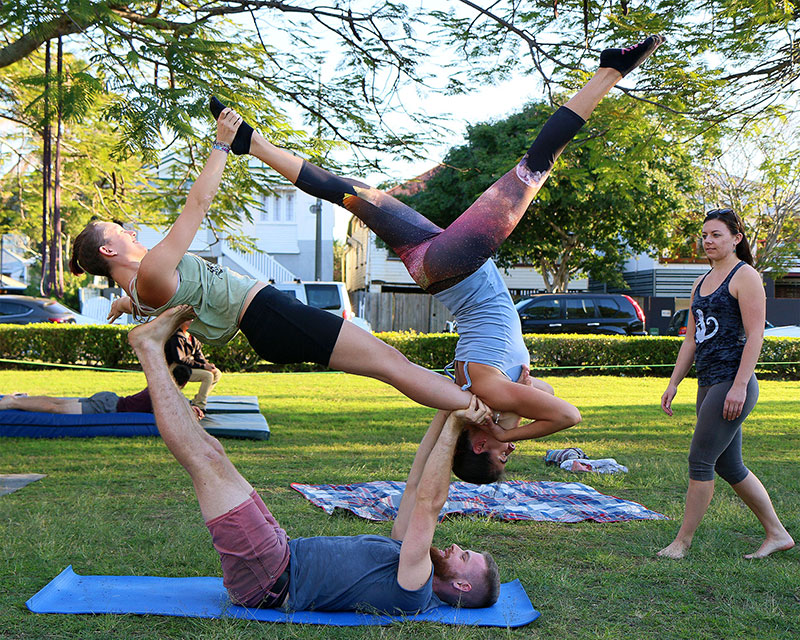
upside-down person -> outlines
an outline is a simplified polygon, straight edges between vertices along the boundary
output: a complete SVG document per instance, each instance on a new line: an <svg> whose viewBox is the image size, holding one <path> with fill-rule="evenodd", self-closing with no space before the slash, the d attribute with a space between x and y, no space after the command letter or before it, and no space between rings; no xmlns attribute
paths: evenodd
<svg viewBox="0 0 800 640"><path fill-rule="evenodd" d="M151 389L156 422L166 447L191 476L199 505L222 564L223 581L233 601L244 606L298 610L368 610L397 614L422 612L443 602L469 607L489 606L496 601L500 589L497 567L489 555L461 549L454 544L442 551L431 546L439 514L448 493L453 452L458 435L466 424L484 422L492 412L474 395L468 408L450 413L440 412L424 436L414 460L390 538L373 535L289 539L250 484L242 476L227 457L220 443L200 427L187 403L178 401L179 391L170 383L163 344L192 312L187 305L167 310L150 323L133 328L128 338L141 363Z"/></svg>
<svg viewBox="0 0 800 640"><path fill-rule="evenodd" d="M500 478L514 441L542 437L577 424L581 418L578 409L554 395L548 384L537 382L532 385L515 384L530 359L523 337L519 318L510 295L491 257L514 229L551 172L558 156L587 120L604 96L627 74L635 69L661 45L664 39L654 34L637 45L623 49L607 49L601 53L599 68L590 80L547 120L523 159L489 188L446 229L442 229L411 208L387 194L355 180L339 177L273 145L244 123L238 129L232 149L235 153L248 153L266 163L306 193L338 204L359 218L399 256L417 284L442 302L457 317L459 337L452 366L454 380L465 390L470 390L496 411L505 413L499 426L493 423L480 434L481 444L468 433L456 452L454 470L461 479L477 483L492 482ZM221 103L212 98L211 111L222 120L228 116ZM519 416L532 421L519 427Z"/></svg>

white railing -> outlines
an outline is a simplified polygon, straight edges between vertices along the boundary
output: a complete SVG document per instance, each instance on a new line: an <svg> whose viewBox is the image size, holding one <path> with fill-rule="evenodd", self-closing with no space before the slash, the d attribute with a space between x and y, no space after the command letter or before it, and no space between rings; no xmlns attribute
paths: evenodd
<svg viewBox="0 0 800 640"><path fill-rule="evenodd" d="M265 282L272 280L276 282L291 282L298 277L282 265L270 255L262 252L244 253L237 250L229 246L227 242L222 241L222 254L234 260L249 271L250 276Z"/></svg>

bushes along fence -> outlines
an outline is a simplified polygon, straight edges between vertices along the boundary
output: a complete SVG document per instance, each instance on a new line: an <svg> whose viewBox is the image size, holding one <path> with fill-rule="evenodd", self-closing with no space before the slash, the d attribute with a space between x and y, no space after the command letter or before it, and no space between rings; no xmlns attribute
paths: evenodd
<svg viewBox="0 0 800 640"><path fill-rule="evenodd" d="M614 373L660 375L669 376L683 338L660 337L656 336L632 337L588 335L525 335L525 339L530 355L533 374ZM138 362L125 337L130 327L109 325L100 326L31 324L27 325L0 325L0 358L13 361L54 363L128 369L138 369ZM411 361L431 369L440 369L452 359L457 338L455 334L420 334L412 332L385 332L376 336L405 354ZM270 365L259 358L242 335L238 334L229 344L221 346L204 345L203 349L208 359L224 371L249 371L266 370L289 371L319 369L313 365ZM765 338L760 363L795 363L791 364L761 364L757 370L760 374L795 379L800 379L800 339L786 338ZM13 362L2 362L3 367L15 366Z"/></svg>

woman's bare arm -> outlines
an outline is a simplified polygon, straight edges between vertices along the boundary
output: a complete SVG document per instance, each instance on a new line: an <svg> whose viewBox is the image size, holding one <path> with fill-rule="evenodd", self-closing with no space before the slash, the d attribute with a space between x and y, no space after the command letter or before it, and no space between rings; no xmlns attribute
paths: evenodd
<svg viewBox="0 0 800 640"><path fill-rule="evenodd" d="M580 412L572 404L541 389L511 381L504 377L491 372L492 367L484 365L479 368L474 363L469 365L472 382L471 391L477 395L488 405L494 409L502 411L509 411L534 421L513 429L505 430L496 425L486 427L496 439L502 442L507 442L542 437L575 425L581 421Z"/></svg>
<svg viewBox="0 0 800 640"><path fill-rule="evenodd" d="M696 330L694 316L690 308L687 317L687 330L683 343L682 343L666 391L662 394L661 403L662 410L670 416L674 415L671 408L672 401L677 393L677 387L689 372L694 361L695 351L695 332ZM690 300L694 299L695 291L702 277L699 277L694 284L690 296Z"/></svg>
<svg viewBox="0 0 800 640"><path fill-rule="evenodd" d="M159 306L167 302L174 293L176 278L175 271L178 264L188 249L208 211L219 187L227 158L227 152L219 149L213 149L202 171L190 189L186 202L178 218L164 238L145 255L140 264L137 277L137 293L142 301L152 306ZM232 109L226 109L221 114L217 124L217 142L230 145L242 120Z"/></svg>
<svg viewBox="0 0 800 640"><path fill-rule="evenodd" d="M723 417L728 420L734 420L740 415L746 399L748 383L755 369L762 348L766 309L766 297L759 273L749 266L744 266L732 278L730 287L732 295L738 299L746 340L737 374L727 395L723 409Z"/></svg>

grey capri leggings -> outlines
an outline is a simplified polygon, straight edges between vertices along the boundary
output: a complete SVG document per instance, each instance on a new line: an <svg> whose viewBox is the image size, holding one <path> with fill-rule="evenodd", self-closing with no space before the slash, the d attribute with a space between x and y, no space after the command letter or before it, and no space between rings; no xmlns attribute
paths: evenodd
<svg viewBox="0 0 800 640"><path fill-rule="evenodd" d="M731 485L736 484L745 479L749 472L742 460L742 424L757 402L759 391L756 376L752 375L747 385L746 399L741 414L734 420L730 421L723 418L723 409L726 396L732 385L732 380L709 386L698 387L696 406L697 420L689 455L689 476L691 480L706 481L713 480L715 471Z"/></svg>

